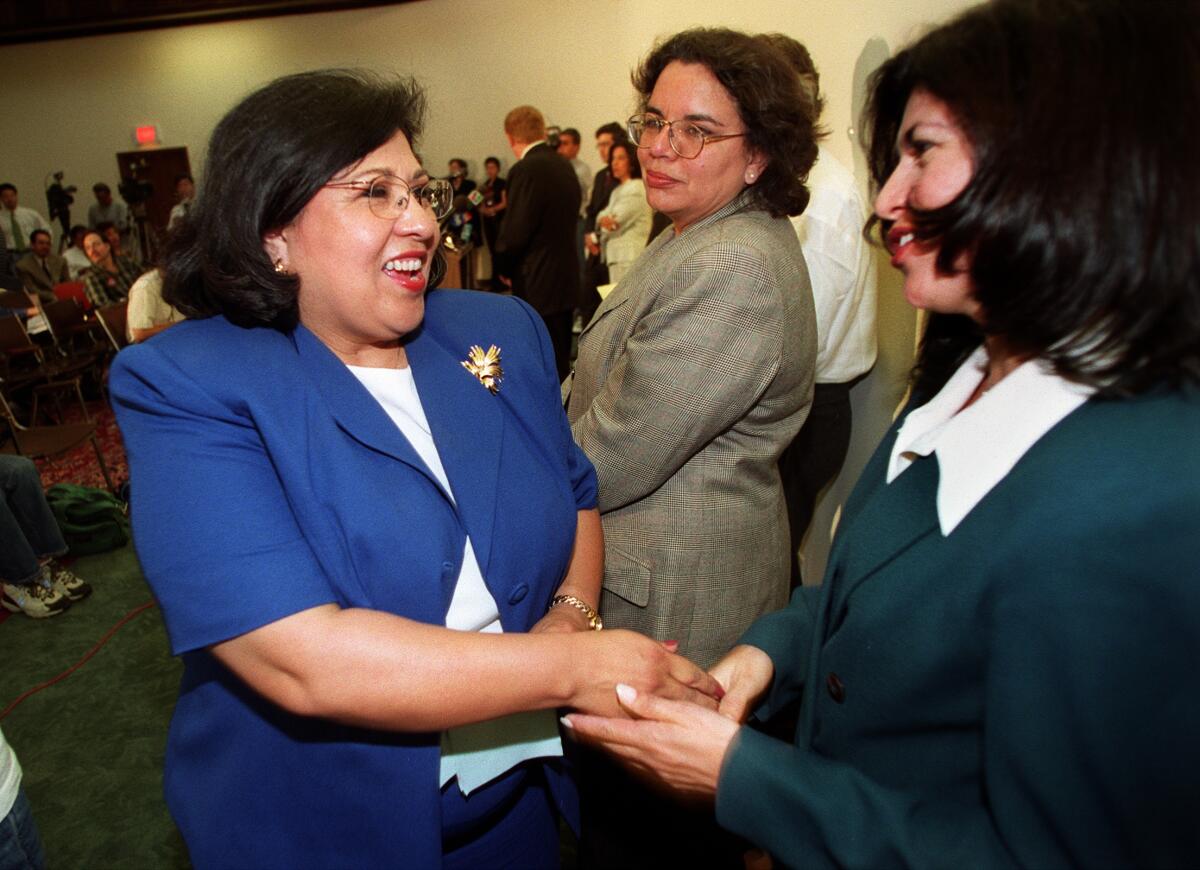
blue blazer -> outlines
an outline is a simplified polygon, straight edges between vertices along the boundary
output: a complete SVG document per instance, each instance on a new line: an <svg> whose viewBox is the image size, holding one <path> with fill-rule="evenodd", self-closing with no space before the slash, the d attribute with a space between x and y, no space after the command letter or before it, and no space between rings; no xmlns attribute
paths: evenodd
<svg viewBox="0 0 1200 870"><path fill-rule="evenodd" d="M424 324L406 343L406 354L454 497L445 492L388 416L346 367L305 327L286 335L266 328L242 329L219 317L182 323L149 342L123 350L112 368L111 391L130 461L135 546L165 619L173 652L184 657L185 675L169 738L165 780L167 799L197 867L309 867L438 866L441 853L438 776L439 734L378 732L292 716L251 691L207 653L208 646L326 602L387 611L432 624L444 624L468 533L506 631L525 631L542 616L572 557L577 510L596 506L595 473L573 440L560 403L553 354L540 317L517 299L447 289L428 294ZM472 345L501 347L504 380L495 396L461 365Z"/></svg>
<svg viewBox="0 0 1200 870"><path fill-rule="evenodd" d="M798 589L788 609L761 618L742 640L768 652L777 669L767 711L802 695L802 712L794 746L742 728L725 760L716 799L719 822L765 847L784 865L799 867L1194 867L1200 864L1200 517L1200 396L1163 391L1131 399L1087 402L1045 434L947 537L940 534L934 502L938 478L937 457L919 460L889 485L884 478L896 428L886 436L846 505L823 586Z"/></svg>

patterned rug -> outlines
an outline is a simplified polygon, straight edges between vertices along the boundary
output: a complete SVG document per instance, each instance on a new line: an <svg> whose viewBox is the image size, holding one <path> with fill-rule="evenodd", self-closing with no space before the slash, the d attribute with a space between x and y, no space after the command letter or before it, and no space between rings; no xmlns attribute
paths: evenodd
<svg viewBox="0 0 1200 870"><path fill-rule="evenodd" d="M107 487L90 442L85 442L72 450L59 456L36 461L43 486L48 487L57 483L74 483L103 489ZM96 437L114 485L119 486L128 479L128 469L123 443L111 408L102 401L88 402L88 411L97 426ZM66 413L67 422L80 422L83 414L77 409L72 409Z"/></svg>

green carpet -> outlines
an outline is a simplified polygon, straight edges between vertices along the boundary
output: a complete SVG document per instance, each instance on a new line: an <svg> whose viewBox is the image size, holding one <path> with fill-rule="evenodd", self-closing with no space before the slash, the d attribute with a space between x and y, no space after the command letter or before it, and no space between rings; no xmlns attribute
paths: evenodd
<svg viewBox="0 0 1200 870"><path fill-rule="evenodd" d="M91 870L95 868L150 868L168 870L190 867L184 845L170 818L162 796L162 766L167 728L182 668L168 653L165 631L156 606L135 614L87 661L67 677L25 699L0 722L24 769L24 782L41 834L50 870ZM58 617L36 621L17 614L0 624L0 712L28 690L63 673L78 662L123 618L152 600L130 545L117 551L79 559L72 570L93 585L94 594Z"/></svg>

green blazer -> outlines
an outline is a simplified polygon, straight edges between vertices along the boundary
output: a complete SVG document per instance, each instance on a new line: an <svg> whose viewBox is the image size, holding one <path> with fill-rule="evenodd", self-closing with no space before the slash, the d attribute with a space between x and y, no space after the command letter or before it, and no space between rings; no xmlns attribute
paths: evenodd
<svg viewBox="0 0 1200 870"><path fill-rule="evenodd" d="M847 505L822 588L799 589L787 609L761 618L742 639L768 652L777 670L765 713L802 694L802 715L793 746L743 727L724 759L716 810L721 824L765 847L786 865L870 867L1095 866L1200 866L1200 395L1163 392L1128 400L1087 402L1045 435L946 538L935 522L936 458L921 459L889 486L883 481L896 427L883 440Z"/></svg>

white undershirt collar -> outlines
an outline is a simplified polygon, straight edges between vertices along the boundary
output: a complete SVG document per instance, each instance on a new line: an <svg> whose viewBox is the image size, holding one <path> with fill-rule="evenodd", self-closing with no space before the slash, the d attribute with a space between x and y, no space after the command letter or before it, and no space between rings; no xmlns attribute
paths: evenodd
<svg viewBox="0 0 1200 870"><path fill-rule="evenodd" d="M547 140L542 139L535 142L529 144L523 149L519 158L517 159L523 159L529 152L531 150L538 145L545 144Z"/></svg>
<svg viewBox="0 0 1200 870"><path fill-rule="evenodd" d="M981 500L998 484L1041 437L1093 395L1094 388L1069 382L1047 370L1039 360L1028 360L1005 377L968 408L961 410L984 376L988 356L982 345L965 361L933 399L910 413L900 428L890 455L886 481L890 484L906 470L916 458L936 453L939 467L937 510L941 533L947 537Z"/></svg>

